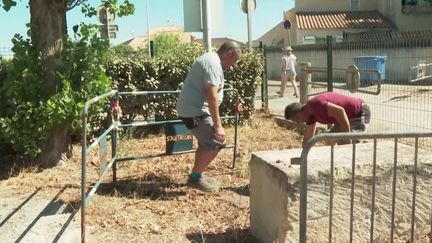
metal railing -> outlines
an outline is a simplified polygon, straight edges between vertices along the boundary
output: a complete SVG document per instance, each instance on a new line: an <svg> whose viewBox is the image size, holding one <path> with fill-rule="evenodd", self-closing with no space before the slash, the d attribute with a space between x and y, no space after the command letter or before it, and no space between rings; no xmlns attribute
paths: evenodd
<svg viewBox="0 0 432 243"><path fill-rule="evenodd" d="M89 117L89 112L90 106L105 99L114 97L118 103L120 96L156 95L159 94L179 94L181 91L147 91L125 92L121 92L114 90L89 100L85 103L82 114L82 122L83 126L82 131L82 154L81 177L81 242L85 242L86 227L85 226L86 219L85 215L86 211L85 209L92 197L96 192L102 181L111 168L113 172L113 183L115 184L117 180L117 168L116 163L122 161L134 160L157 157L159 156L179 154L190 153L195 152L195 149L170 154L162 153L137 157L118 157L117 151L118 145L118 129L123 128L150 126L161 126L169 124L183 122L180 120L172 120L145 122L137 122L129 124L122 124L117 117L113 116L112 122L107 129L88 146L87 143L87 128ZM107 164L102 166L98 180L93 185L89 192L87 192L87 170L86 166L87 162L87 156L99 145L99 154L106 152L106 142L108 134L111 134L111 155ZM238 124L239 114L235 103L234 111L234 115L221 117L221 119L234 119L234 139L233 144L227 144L224 148L233 148L233 157L232 168L234 168L236 158L238 135ZM230 88L224 90L224 92L235 92L235 100L239 100L239 95L236 89Z"/></svg>
<svg viewBox="0 0 432 243"><path fill-rule="evenodd" d="M381 91L381 84L382 80L380 71L376 69L360 69L354 66L351 66L347 68L332 68L333 72L346 72L346 84L343 85L331 82L330 83L330 88L328 83L316 82L312 82L312 73L327 73L329 68L321 67L312 67L310 63L302 63L301 73L299 77L300 79L300 97L311 96L315 95L318 93L309 94L308 85L301 85L306 84L319 86L326 87L328 92L334 88L343 90L347 90L351 92L355 92L375 95L379 95ZM376 85L376 91L365 90L360 88L360 72L365 73L370 73L376 75L377 78L375 83Z"/></svg>
<svg viewBox="0 0 432 243"><path fill-rule="evenodd" d="M322 134L315 136L306 143L302 151L300 159L300 216L299 239L301 243L307 242L307 224L308 182L308 156L311 149L315 144L321 141L330 141L334 142L338 140L369 139L373 139L373 148L372 191L370 211L370 231L369 242L374 242L374 223L375 211L377 168L377 139L394 139L394 155L392 179L391 202L391 225L389 225L390 235L390 242L393 242L393 238L395 233L395 210L398 156L397 158L398 148L398 139L412 138L415 140L414 147L414 154L413 158L414 162L413 174L412 201L411 208L410 242L413 242L415 236L416 204L417 178L419 138L432 137L432 132L401 132L397 133L344 133ZM352 143L352 161L350 203L350 219L349 242L353 242L354 200L354 188L356 176L356 144ZM332 242L333 236L332 222L333 217L334 177L334 146L331 146L330 173L329 212L329 217L328 242ZM432 219L430 219L430 225L432 233Z"/></svg>

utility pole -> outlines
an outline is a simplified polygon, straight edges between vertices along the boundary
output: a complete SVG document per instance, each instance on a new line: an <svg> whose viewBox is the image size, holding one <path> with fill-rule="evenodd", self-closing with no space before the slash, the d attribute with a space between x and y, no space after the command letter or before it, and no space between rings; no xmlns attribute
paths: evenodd
<svg viewBox="0 0 432 243"><path fill-rule="evenodd" d="M240 8L241 8L243 12L247 14L247 18L248 36L248 42L249 48L251 51L252 47L252 29L251 16L253 11L255 11L256 7L256 0L240 0Z"/></svg>
<svg viewBox="0 0 432 243"><path fill-rule="evenodd" d="M148 54L150 58L151 56L151 51L150 40L151 42L150 33L149 16L149 12L148 1L150 0L146 0L146 8L147 24L147 29L148 45Z"/></svg>
<svg viewBox="0 0 432 243"><path fill-rule="evenodd" d="M211 11L210 2L212 0L202 0L203 6L202 4L203 22L203 38L205 46L207 50L207 52L211 52L212 48L211 39L211 26L210 15Z"/></svg>

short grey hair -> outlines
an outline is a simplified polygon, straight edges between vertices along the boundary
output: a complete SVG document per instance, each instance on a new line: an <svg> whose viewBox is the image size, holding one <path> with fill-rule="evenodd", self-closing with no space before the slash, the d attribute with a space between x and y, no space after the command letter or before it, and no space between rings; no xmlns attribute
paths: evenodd
<svg viewBox="0 0 432 243"><path fill-rule="evenodd" d="M220 47L217 52L219 53L223 53L231 51L233 51L238 54L242 53L241 52L241 49L239 44L237 42L233 41L225 41Z"/></svg>

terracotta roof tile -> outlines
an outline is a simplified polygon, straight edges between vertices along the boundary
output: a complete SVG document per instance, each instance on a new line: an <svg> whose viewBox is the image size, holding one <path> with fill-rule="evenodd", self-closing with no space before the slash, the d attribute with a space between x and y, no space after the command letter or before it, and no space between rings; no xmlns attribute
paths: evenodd
<svg viewBox="0 0 432 243"><path fill-rule="evenodd" d="M393 24L377 11L346 11L342 12L297 12L296 15L297 25L298 29L367 29L375 28L386 29L390 29L394 28Z"/></svg>
<svg viewBox="0 0 432 243"><path fill-rule="evenodd" d="M373 31L354 33L345 33L344 36L345 41L349 42L362 41L375 41L402 39L411 39L428 38L432 38L432 29L423 29L425 30L420 30L400 31L400 32L393 30L377 31Z"/></svg>
<svg viewBox="0 0 432 243"><path fill-rule="evenodd" d="M432 38L432 29L426 29L422 30L418 30L406 31L401 31L400 34L402 38L422 38L427 37Z"/></svg>

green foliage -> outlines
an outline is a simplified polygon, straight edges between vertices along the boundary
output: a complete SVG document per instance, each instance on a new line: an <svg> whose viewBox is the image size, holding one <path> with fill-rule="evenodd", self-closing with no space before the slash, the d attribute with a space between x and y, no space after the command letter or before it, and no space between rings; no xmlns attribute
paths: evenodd
<svg viewBox="0 0 432 243"><path fill-rule="evenodd" d="M14 0L2 0L2 4L0 4L0 5L4 10L9 11L11 7L16 6L17 2Z"/></svg>
<svg viewBox="0 0 432 243"><path fill-rule="evenodd" d="M131 15L134 13L135 9L134 5L129 2L129 0L124 0L120 5L117 0L101 0L101 5L105 6L109 11L111 13L118 15L119 17ZM81 11L85 16L90 17L95 16L97 13L97 9L94 7L86 3L82 3L83 7L82 7Z"/></svg>
<svg viewBox="0 0 432 243"><path fill-rule="evenodd" d="M132 55L127 57L115 55L110 55L107 62L107 73L113 81L113 88L122 91L157 91L180 90L191 66L197 57L204 53L202 46L189 44L180 43L174 50L166 50L165 54L150 59L143 55ZM261 53L254 51L245 51L236 65L226 72L225 76L227 85L238 90L243 106L245 110L242 116L243 119L248 119L252 115L254 108L254 99L257 85L261 80L261 74L263 70L263 59ZM123 113L122 121L128 122L138 118L148 120L153 118L157 120L177 119L175 106L178 95L168 94L162 95L151 95L135 97L125 97L120 101ZM235 97L234 93L226 93L221 108L222 115L232 115L235 102Z"/></svg>
<svg viewBox="0 0 432 243"><path fill-rule="evenodd" d="M162 33L154 36L152 40L154 41L156 56L159 56L174 55L178 54L178 49L182 48L183 47L185 43L183 43L179 35L177 34L170 34Z"/></svg>
<svg viewBox="0 0 432 243"><path fill-rule="evenodd" d="M132 55L133 55L137 52L130 46L125 44L121 44L113 47L109 49L109 53L115 56L116 55L122 56L125 57Z"/></svg>
<svg viewBox="0 0 432 243"><path fill-rule="evenodd" d="M30 156L37 156L41 151L40 146L55 127L65 124L70 127L73 135L79 134L80 118L85 101L109 90L111 83L105 74L104 65L108 43L97 38L97 29L82 25L77 34L77 41L65 40L61 57L55 61L57 76L60 81L60 85L54 95L45 93L46 72L44 68L42 53L32 46L30 40L17 35L13 39L13 50L15 54L14 58L11 62L7 77L0 91L0 137L12 146L13 150L18 153ZM105 116L100 105L91 111L96 117L95 123L101 123Z"/></svg>
<svg viewBox="0 0 432 243"><path fill-rule="evenodd" d="M251 117L254 111L254 100L257 87L261 82L263 67L263 57L262 53L254 50L251 51L247 50L243 50L241 57L235 65L225 72L226 83L231 87L237 90L244 110L242 116L243 118L248 119ZM233 104L235 104L234 95L224 96L223 102L221 105L221 115L228 115L228 111L232 109Z"/></svg>

